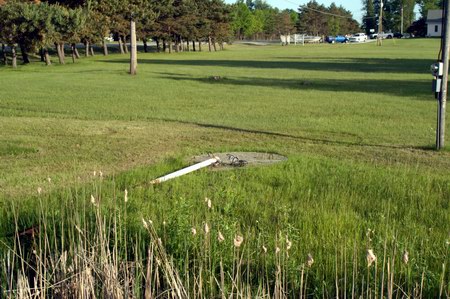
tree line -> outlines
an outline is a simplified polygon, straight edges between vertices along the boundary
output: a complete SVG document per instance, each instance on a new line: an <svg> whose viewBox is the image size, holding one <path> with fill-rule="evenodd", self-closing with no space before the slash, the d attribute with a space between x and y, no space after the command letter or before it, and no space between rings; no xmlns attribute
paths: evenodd
<svg viewBox="0 0 450 299"><path fill-rule="evenodd" d="M328 7L319 3L315 0L310 1L304 5L299 6L298 11L286 9L281 11L272 7L262 0L240 0L233 6L232 15L232 27L234 31L236 39L252 38L257 39L271 39L278 36L279 34L288 35L296 32L305 34L316 35L333 35L354 33L360 30L359 24L353 17L351 12L342 6L338 6L332 2Z"/></svg>
<svg viewBox="0 0 450 299"><path fill-rule="evenodd" d="M10 61L14 68L17 64L17 55L21 56L23 63L30 63L29 54L38 53L42 62L51 64L50 54L56 53L59 63L64 64L68 49L73 62L80 57L77 45L83 44L86 56L94 55L94 45L101 49L104 55L108 55L108 37L113 37L118 43L120 53L128 53L128 45L131 19L136 23L137 38L143 42L144 52L148 51L147 40L156 41L156 51L172 52L187 51L202 51L202 46L207 47L209 51L223 50L224 43L237 39L275 39L281 34L285 35L299 32L317 35L347 33L358 31L358 24L352 17L351 13L340 6L332 4L327 8L313 0L300 7L298 11L290 10L280 10L271 6L264 0L238 0L233 4L227 4L222 0L33 0L0 0L0 43L2 44L1 61L6 64ZM11 58L6 58L9 51Z"/></svg>
<svg viewBox="0 0 450 299"><path fill-rule="evenodd" d="M426 36L426 18L429 9L440 9L442 4L442 0L362 0L364 14L363 19L362 26L366 33L370 33L370 29L378 31L380 9L382 3L382 23L384 31L397 32L401 32L403 28L404 32L414 33L417 36ZM421 15L416 19L414 9L417 4Z"/></svg>
<svg viewBox="0 0 450 299"><path fill-rule="evenodd" d="M80 43L84 44L86 57L94 54L93 44L101 45L104 56L108 54L107 37L112 36L118 41L120 53L127 53L131 19L136 22L136 30L138 38L143 41L144 51L148 51L147 41L151 39L157 42L157 51L168 51L201 50L202 44L206 42L210 51L218 46L223 48L223 43L230 39L230 7L221 0L76 0L22 1L13 0L0 3L0 41L2 45L2 61L7 64L6 45L10 48L12 65L16 67L17 59L16 48L19 48L24 63L30 62L29 53L40 52L41 61L51 64L49 53L50 48L55 52L61 65L65 63L65 49L70 46L73 61L80 57L76 45Z"/></svg>

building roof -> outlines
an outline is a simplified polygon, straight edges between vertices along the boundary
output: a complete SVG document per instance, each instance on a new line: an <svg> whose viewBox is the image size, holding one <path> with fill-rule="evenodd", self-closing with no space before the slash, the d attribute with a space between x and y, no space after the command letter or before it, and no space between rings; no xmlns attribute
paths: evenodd
<svg viewBox="0 0 450 299"><path fill-rule="evenodd" d="M442 11L443 10L428 10L427 17L427 23L442 23L443 18Z"/></svg>

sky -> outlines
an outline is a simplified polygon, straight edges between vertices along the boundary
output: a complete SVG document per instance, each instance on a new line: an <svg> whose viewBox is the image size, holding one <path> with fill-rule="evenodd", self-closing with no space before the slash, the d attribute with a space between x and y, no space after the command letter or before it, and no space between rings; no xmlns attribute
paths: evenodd
<svg viewBox="0 0 450 299"><path fill-rule="evenodd" d="M318 3L328 7L334 1L337 6L342 5L346 9L350 11L353 15L354 19L361 23L363 13L362 10L362 0L317 0ZM273 7L277 7L280 9L287 9L285 8L297 10L300 5L306 4L310 0L267 0L265 1ZM225 0L226 3L235 3L235 0Z"/></svg>

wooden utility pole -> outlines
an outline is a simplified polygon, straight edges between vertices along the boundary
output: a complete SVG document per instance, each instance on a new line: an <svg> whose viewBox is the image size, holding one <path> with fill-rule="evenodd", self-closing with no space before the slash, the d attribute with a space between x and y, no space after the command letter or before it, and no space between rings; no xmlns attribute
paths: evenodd
<svg viewBox="0 0 450 299"><path fill-rule="evenodd" d="M436 149L439 150L445 147L445 126L446 108L446 104L448 92L448 79L450 52L450 20L449 16L450 6L450 0L445 0L445 28L443 28L443 34L444 40L442 44L442 52L443 72L441 90L439 94L438 111L438 120L436 134Z"/></svg>
<svg viewBox="0 0 450 299"><path fill-rule="evenodd" d="M401 13L401 26L400 31L401 35L403 35L404 19L404 9L403 4L402 2Z"/></svg>
<svg viewBox="0 0 450 299"><path fill-rule="evenodd" d="M380 3L379 19L378 24L378 30L377 41L377 45L380 46L382 45L382 24L383 16L382 18L383 10L383 0L381 0Z"/></svg>
<svg viewBox="0 0 450 299"><path fill-rule="evenodd" d="M137 53L136 34L136 26L135 22L132 17L130 24L131 30L131 42L130 61L130 74L132 75L136 75L137 69Z"/></svg>

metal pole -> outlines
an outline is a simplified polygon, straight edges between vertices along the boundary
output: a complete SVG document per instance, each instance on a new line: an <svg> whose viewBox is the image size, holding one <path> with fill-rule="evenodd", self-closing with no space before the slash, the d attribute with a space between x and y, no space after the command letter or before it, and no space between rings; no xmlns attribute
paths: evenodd
<svg viewBox="0 0 450 299"><path fill-rule="evenodd" d="M444 148L445 144L445 127L446 105L448 89L448 81L450 45L450 20L449 16L450 6L450 0L445 0L445 26L443 34L444 40L442 51L443 68L443 72L441 92L439 97L438 120L437 138L436 147L438 150Z"/></svg>
<svg viewBox="0 0 450 299"><path fill-rule="evenodd" d="M377 45L380 46L382 45L382 22L383 4L383 0L381 0L380 3L379 19L378 30L377 41Z"/></svg>

